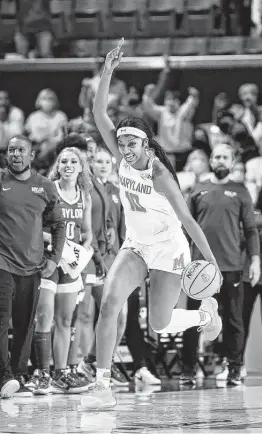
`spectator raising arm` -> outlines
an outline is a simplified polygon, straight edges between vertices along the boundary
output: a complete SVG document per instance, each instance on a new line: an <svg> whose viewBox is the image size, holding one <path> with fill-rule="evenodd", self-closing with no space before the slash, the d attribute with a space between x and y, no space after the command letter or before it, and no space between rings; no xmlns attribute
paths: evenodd
<svg viewBox="0 0 262 434"><path fill-rule="evenodd" d="M165 66L164 69L160 72L157 83L156 84L152 90L152 94L151 96L155 103L160 105L163 101L165 93L168 90L170 82L171 74L172 70L170 66L169 58L167 55L163 58Z"/></svg>
<svg viewBox="0 0 262 434"><path fill-rule="evenodd" d="M178 116L180 119L187 120L192 120L193 117L195 113L195 111L199 103L199 91L196 89L192 87L191 86L188 90L188 94L189 94L186 100L181 106L178 111Z"/></svg>
<svg viewBox="0 0 262 434"><path fill-rule="evenodd" d="M146 113L147 114L154 120L158 122L159 121L164 110L164 106L157 105L154 101L152 97L144 94L143 97L143 108Z"/></svg>

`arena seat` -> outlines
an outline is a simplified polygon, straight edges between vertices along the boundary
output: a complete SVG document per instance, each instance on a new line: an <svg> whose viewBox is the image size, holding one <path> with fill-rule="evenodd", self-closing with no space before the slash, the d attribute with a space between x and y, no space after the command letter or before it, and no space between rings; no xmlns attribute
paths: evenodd
<svg viewBox="0 0 262 434"><path fill-rule="evenodd" d="M262 52L262 41L260 37L255 38L253 37L249 37L244 39L243 50L244 53L247 54L261 54Z"/></svg>
<svg viewBox="0 0 262 434"><path fill-rule="evenodd" d="M186 27L188 36L205 36L212 35L214 30L214 6L218 3L213 0L187 0L185 15Z"/></svg>
<svg viewBox="0 0 262 434"><path fill-rule="evenodd" d="M173 56L184 56L205 55L206 53L206 46L207 42L206 38L200 38L196 37L194 38L174 38L171 43L170 51L170 55Z"/></svg>
<svg viewBox="0 0 262 434"><path fill-rule="evenodd" d="M145 11L143 28L142 35L148 37L169 37L179 33L179 23L181 22L185 4L185 0L160 0L149 0L148 6Z"/></svg>
<svg viewBox="0 0 262 434"><path fill-rule="evenodd" d="M16 1L14 0L1 0L0 3L0 17L5 18L9 18L9 19L13 18L13 20L16 16Z"/></svg>
<svg viewBox="0 0 262 434"><path fill-rule="evenodd" d="M104 10L101 7L101 2L97 0L76 0L74 11L74 33L75 37L82 38L97 38L103 36L104 28L104 15L103 13L106 8L108 4L108 0L104 0L103 4L104 6Z"/></svg>
<svg viewBox="0 0 262 434"><path fill-rule="evenodd" d="M50 10L52 22L52 27L54 34L56 38L60 39L64 37L66 32L65 25L65 15L70 16L72 11L72 1L70 0L52 0L50 3Z"/></svg>
<svg viewBox="0 0 262 434"><path fill-rule="evenodd" d="M169 38L148 38L142 39L142 38L137 40L136 50L135 51L137 56L162 56L169 53L169 50L170 42Z"/></svg>
<svg viewBox="0 0 262 434"><path fill-rule="evenodd" d="M0 41L6 43L11 43L13 40L14 35L15 31L16 21L15 19L11 19L3 18L0 17Z"/></svg>
<svg viewBox="0 0 262 434"><path fill-rule="evenodd" d="M243 43L243 39L242 37L234 36L230 37L226 36L227 37L215 37L209 38L207 46L207 54L218 55L240 54L242 53Z"/></svg>
<svg viewBox="0 0 262 434"><path fill-rule="evenodd" d="M119 39L102 39L100 43L99 50L99 52L100 56L105 57L108 52L117 46ZM134 56L134 52L135 42L133 39L125 39L123 47L124 55L126 57L130 56Z"/></svg>
<svg viewBox="0 0 262 434"><path fill-rule="evenodd" d="M203 13L208 11L216 4L217 6L218 2L219 1L211 0L187 0L186 6L186 10L189 12L194 13Z"/></svg>
<svg viewBox="0 0 262 434"><path fill-rule="evenodd" d="M78 40L72 41L71 46L71 51L73 56L76 57L80 58L89 57L97 57L98 55L98 40L96 39L89 39L87 40Z"/></svg>
<svg viewBox="0 0 262 434"><path fill-rule="evenodd" d="M137 4L137 0L109 0L109 11L106 18L105 23L105 31L107 36L115 38L122 37L131 38L135 36L138 30L139 26L139 10Z"/></svg>
<svg viewBox="0 0 262 434"><path fill-rule="evenodd" d="M12 0L1 0L0 3L0 38L4 43L8 43L12 42L15 30L16 20L16 1Z"/></svg>

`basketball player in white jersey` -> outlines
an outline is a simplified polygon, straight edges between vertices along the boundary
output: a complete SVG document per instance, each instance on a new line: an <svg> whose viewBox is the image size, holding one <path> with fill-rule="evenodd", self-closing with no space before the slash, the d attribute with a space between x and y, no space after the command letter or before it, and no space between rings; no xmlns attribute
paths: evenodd
<svg viewBox="0 0 262 434"><path fill-rule="evenodd" d="M41 289L36 318L37 319L34 337L37 365L38 371L32 381L35 385L34 394L43 395L50 393L79 393L86 389L87 384L75 375L67 374L66 370L70 340L70 328L72 316L75 308L78 294L82 287L81 271L75 272L80 255L87 255L92 239L91 216L91 201L89 192L91 187L91 183L88 173L88 168L84 158L79 150L75 148L65 148L59 155L48 177L55 183L60 199L59 205L62 210L66 225L66 243L60 263L54 274L50 278L41 280ZM55 374L52 386L49 372L49 366L51 347L51 329L54 318L55 323L53 349L55 368ZM44 234L47 240L49 234ZM50 245L53 240L49 239ZM78 245L81 241L82 246Z"/></svg>
<svg viewBox="0 0 262 434"><path fill-rule="evenodd" d="M95 384L90 387L90 399L85 399L85 405L91 408L112 408L116 403L110 388L110 368L116 337L117 320L120 310L130 294L140 285L149 273L150 279L149 310L149 319L151 327L158 333L178 333L194 326L201 327L207 340L214 340L222 330L221 321L217 311L217 303L214 298L204 299L198 311L188 311L181 309L174 309L181 291L180 283L182 270L190 261L189 246L182 230L182 224L207 261L211 262L217 266L215 258L201 229L192 217L179 188L176 176L162 148L152 137L152 131L142 118L127 118L122 120L116 130L107 114L107 100L111 77L114 69L119 65L123 53L120 53L123 39L118 46L107 55L104 69L97 92L94 104L94 118L106 145L119 162L120 194L124 209L127 229L126 239L107 275L97 327L97 375Z"/></svg>

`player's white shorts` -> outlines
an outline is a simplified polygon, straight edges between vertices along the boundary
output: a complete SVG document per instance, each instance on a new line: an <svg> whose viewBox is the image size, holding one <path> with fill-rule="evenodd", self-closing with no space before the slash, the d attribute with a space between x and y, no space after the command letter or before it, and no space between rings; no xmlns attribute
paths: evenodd
<svg viewBox="0 0 262 434"><path fill-rule="evenodd" d="M81 276L79 276L75 279L72 279L68 274L64 274L60 267L55 270L53 275L48 278L42 278L40 286L42 290L48 289L56 294L67 293L79 293L83 288L83 281Z"/></svg>
<svg viewBox="0 0 262 434"><path fill-rule="evenodd" d="M184 267L191 262L191 258L189 245L184 234L175 235L165 241L158 242L152 245L147 245L141 244L129 238L125 240L121 248L122 249L131 249L144 260L149 270L154 269L177 274L181 274Z"/></svg>

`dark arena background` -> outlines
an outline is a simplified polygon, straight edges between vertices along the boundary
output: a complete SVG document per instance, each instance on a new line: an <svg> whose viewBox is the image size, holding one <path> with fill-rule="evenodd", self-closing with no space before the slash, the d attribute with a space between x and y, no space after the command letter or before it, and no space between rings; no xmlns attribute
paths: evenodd
<svg viewBox="0 0 262 434"><path fill-rule="evenodd" d="M156 334L151 328L149 314L150 283L148 277L129 298L122 315L120 342L115 352L111 372L112 390L118 405L109 409L90 409L87 383L94 380L97 367L94 343L104 280L93 257L93 269L82 275L82 296L69 302L61 300L70 290L60 294L41 288L53 294L53 312L50 305L51 296L43 302L43 311L38 305L33 320L31 339L28 332L26 344L31 346L27 372L13 372L21 388L9 399L0 398L0 432L21 434L68 433L146 434L253 432L262 433L262 376L261 313L262 279L259 275L262 220L262 0L0 0L0 168L7 171L7 153L13 136L26 136L36 154L31 167L44 176L48 175L68 135L79 134L86 144L85 158L95 180L91 195L93 240L97 237L99 254L109 269L124 237L123 211L119 197L118 167L115 159L103 151L106 146L95 123L92 109L106 55L124 38L122 59L114 74L109 93L108 113L115 126L126 116L140 116L149 123L156 139L164 148L176 172L184 198L195 205L195 218L205 233L223 276L222 292L216 296L223 325L222 331L214 342L205 341L203 331L197 332L195 327L184 332ZM212 185L216 147L225 144L234 149L234 159L228 167L228 186L222 203L213 201L208 185ZM38 355L40 334L53 337L48 369L39 365ZM4 260L0 241L0 346L4 347L3 311L6 288L2 274ZM175 309L198 309L200 304L193 304L182 290ZM238 183L244 189L249 209L249 220L242 204L232 209L232 203L238 201ZM12 344L24 347L15 341L14 318L9 318L8 342L12 365ZM212 208L217 217L210 220L208 230L200 215ZM203 204L194 196L200 183L205 183ZM5 364L0 350L0 381L3 388ZM50 327L40 330L41 316L50 317ZM255 261L256 277L250 272L250 256ZM110 164L110 173L103 177L102 164ZM47 380L43 393L37 393L42 378ZM2 184L0 199L0 221L2 217ZM111 225L107 226L109 218L105 213L110 207ZM237 235L233 234L232 221L236 221ZM62 348L68 345L65 364ZM26 200L21 199L21 209L28 206ZM68 222L66 236L70 238Z"/></svg>

